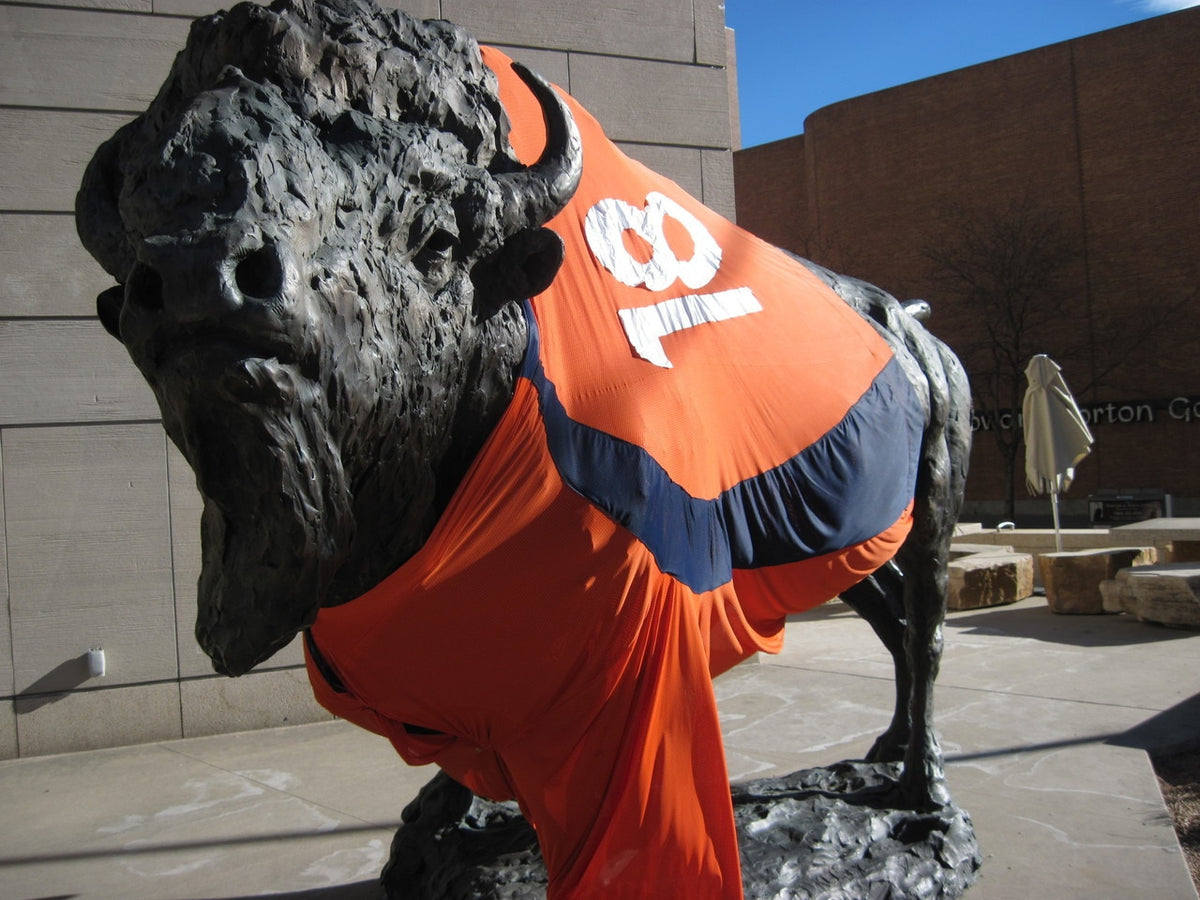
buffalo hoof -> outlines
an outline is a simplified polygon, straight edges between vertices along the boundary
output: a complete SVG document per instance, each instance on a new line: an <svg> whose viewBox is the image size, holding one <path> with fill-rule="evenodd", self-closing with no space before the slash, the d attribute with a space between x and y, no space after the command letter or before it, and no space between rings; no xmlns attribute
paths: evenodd
<svg viewBox="0 0 1200 900"><path fill-rule="evenodd" d="M912 900L959 897L975 880L982 861L969 816L950 801L930 813L888 807L902 792L897 765L844 761L829 767L804 770L785 776L737 784L732 787L746 900L801 899L836 896ZM463 900L481 898L543 900L547 877L533 832L512 803L501 804L475 797L442 774L431 781L405 811L381 880L388 900Z"/></svg>
<svg viewBox="0 0 1200 900"><path fill-rule="evenodd" d="M380 877L387 900L433 900L437 898L504 898L508 900L541 900L545 895L546 875L535 833L514 803L498 803L476 796L440 771L402 812L402 823L393 840L390 857Z"/></svg>

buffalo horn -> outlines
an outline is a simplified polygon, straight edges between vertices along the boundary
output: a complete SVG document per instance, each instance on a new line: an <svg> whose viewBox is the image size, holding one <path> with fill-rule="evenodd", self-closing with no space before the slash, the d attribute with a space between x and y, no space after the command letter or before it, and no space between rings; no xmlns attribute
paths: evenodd
<svg viewBox="0 0 1200 900"><path fill-rule="evenodd" d="M539 159L525 170L495 176L500 191L505 229L511 234L525 229L538 227L558 213L570 200L578 186L582 171L582 151L579 133L569 110L551 86L538 75L519 63L514 63L512 67L534 94L542 109L547 131L547 143Z"/></svg>

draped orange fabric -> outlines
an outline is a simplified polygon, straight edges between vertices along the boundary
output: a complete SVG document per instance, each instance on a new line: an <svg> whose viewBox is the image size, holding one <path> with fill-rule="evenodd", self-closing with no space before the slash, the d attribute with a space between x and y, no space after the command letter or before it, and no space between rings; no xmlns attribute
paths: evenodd
<svg viewBox="0 0 1200 900"><path fill-rule="evenodd" d="M581 107L570 100L584 142L584 179L573 202L551 224L567 245L567 262L552 288L529 303L530 348L514 399L423 548L390 577L354 602L322 611L309 634L322 660L309 656L309 676L319 701L333 712L389 738L409 763L433 762L483 796L516 799L537 831L550 876L550 899L679 897L730 900L743 896L727 776L711 677L759 650L779 650L784 616L828 600L890 559L908 532L922 412L879 335L802 267L699 205L676 185L625 158ZM514 125L512 142L522 158L536 157L544 138L539 109L500 53L485 49ZM336 686L321 675L321 665L336 673Z"/></svg>

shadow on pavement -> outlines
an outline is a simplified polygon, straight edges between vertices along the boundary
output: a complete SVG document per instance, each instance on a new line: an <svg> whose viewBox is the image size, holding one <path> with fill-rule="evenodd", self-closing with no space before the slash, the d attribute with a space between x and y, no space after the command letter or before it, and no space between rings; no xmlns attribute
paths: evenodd
<svg viewBox="0 0 1200 900"><path fill-rule="evenodd" d="M1053 643L1087 647L1122 646L1178 640L1197 636L1197 632L1142 622L1129 615L1062 615L1053 613L1046 607L1012 606L959 612L949 611L944 627L973 635L998 635L1038 640Z"/></svg>
<svg viewBox="0 0 1200 900"><path fill-rule="evenodd" d="M1143 749L1157 755L1170 754L1192 748L1200 744L1200 694L1196 694L1168 709L1162 711L1122 734L1114 736L1108 743L1118 746Z"/></svg>
<svg viewBox="0 0 1200 900"><path fill-rule="evenodd" d="M348 885L335 885L324 888L310 889L294 892L246 895L245 897L223 897L219 900L382 900L383 896L382 888L377 878Z"/></svg>

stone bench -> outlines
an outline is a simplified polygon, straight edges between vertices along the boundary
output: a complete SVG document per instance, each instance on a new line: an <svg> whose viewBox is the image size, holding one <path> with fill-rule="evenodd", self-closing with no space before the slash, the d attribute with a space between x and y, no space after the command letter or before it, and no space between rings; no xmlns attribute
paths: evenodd
<svg viewBox="0 0 1200 900"><path fill-rule="evenodd" d="M1038 557L1041 580L1050 610L1059 614L1101 614L1105 612L1104 600L1100 587L1103 582L1114 579L1121 569L1150 565L1158 560L1155 547L1105 547L1101 548L1042 553Z"/></svg>
<svg viewBox="0 0 1200 900"><path fill-rule="evenodd" d="M1007 548L991 547L981 552L967 553L949 562L948 608L952 610L967 610L1013 603L1031 595L1033 591L1033 555L1011 552ZM952 547L952 557L956 551Z"/></svg>
<svg viewBox="0 0 1200 900"><path fill-rule="evenodd" d="M1192 518L1162 518L1112 528L1060 529L1061 544L1064 550L1100 549L1110 547L1157 547L1159 562L1200 561L1200 517ZM956 530L955 543L1006 545L1020 553L1030 553L1036 556L1057 550L1055 529L986 529L972 523L960 524ZM1034 564L1035 588L1041 586L1041 566Z"/></svg>
<svg viewBox="0 0 1200 900"><path fill-rule="evenodd" d="M1200 629L1200 563L1184 562L1142 566L1123 569L1116 573L1115 577L1100 584L1106 612L1126 612L1135 616L1140 620L1176 627Z"/></svg>
<svg viewBox="0 0 1200 900"><path fill-rule="evenodd" d="M1200 539L1173 539L1169 544L1169 561L1174 563L1191 562L1195 563L1200 562Z"/></svg>
<svg viewBox="0 0 1200 900"><path fill-rule="evenodd" d="M977 554L989 554L1010 553L1014 552L1013 547L986 543L978 543L956 541L951 543L950 552L951 560Z"/></svg>

